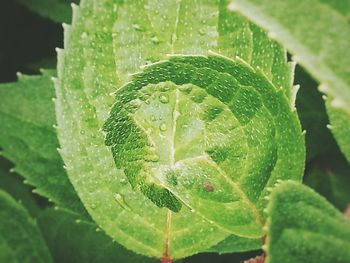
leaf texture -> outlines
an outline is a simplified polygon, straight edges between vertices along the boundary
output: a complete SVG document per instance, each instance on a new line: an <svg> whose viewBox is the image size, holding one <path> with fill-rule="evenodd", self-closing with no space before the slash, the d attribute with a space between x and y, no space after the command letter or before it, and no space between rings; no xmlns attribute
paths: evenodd
<svg viewBox="0 0 350 263"><path fill-rule="evenodd" d="M70 22L72 13L70 5L72 2L79 3L79 0L24 0L16 0L16 1L25 6L32 11L46 18L48 18L53 21L59 23L66 22L66 23Z"/></svg>
<svg viewBox="0 0 350 263"><path fill-rule="evenodd" d="M34 220L30 216L27 211L8 194L1 189L0 191L0 262L9 262L14 263L19 262L30 263L39 262L48 263L52 262L51 256L48 249L41 236L41 234Z"/></svg>
<svg viewBox="0 0 350 263"><path fill-rule="evenodd" d="M99 226L116 241L139 253L155 257L161 257L165 247L169 246L171 257L176 259L203 251L234 235L239 235L246 238L260 238L263 234L259 218L266 202L263 197L267 194L266 188L273 185L277 179L287 178L300 180L305 156L303 139L294 106L292 83L293 65L287 63L285 51L267 38L265 34L239 16L228 13L225 7L228 2L209 0L197 2L189 1L95 1L87 0L81 2L80 7L74 6L72 26L65 26L65 50L58 50L58 78L56 82L56 112L61 153L67 167L69 177L88 211ZM164 169L169 161L169 138L173 137L174 122L171 114L178 105L175 95L182 84L183 98L180 109L185 117L187 105L188 118L178 119L188 123L192 128L182 131L184 147L178 147L177 154L188 157L188 165L181 171L193 175L186 184L185 176L179 177L170 171L168 180L160 173L158 178L149 173L140 176L140 166L149 165L158 158L164 158ZM212 117L215 122L211 129L212 140L220 149L220 136L223 141L222 146L230 139L237 143L237 147L232 143L227 144L236 155L223 150L233 161L226 163L226 167L236 162L238 171L247 170L240 179L224 177L218 171L226 168L215 163L202 142L202 128ZM153 138L164 152L160 157L150 150L143 127L154 131ZM232 89L225 89L225 85L213 86L212 94L204 89L212 83L219 85L219 81L228 81ZM230 44L230 32L246 45ZM111 146L119 143L123 147L113 149L114 157L104 141ZM205 153L204 159L190 160L198 155L198 151ZM153 111L158 119L156 123L149 124ZM225 128L233 129L229 136L221 135ZM237 101L232 104L236 117L228 106L232 98ZM179 212L174 213L165 208L158 208L153 202ZM239 108L240 100L252 106ZM209 172L208 183L200 174ZM209 103L200 105L205 97L209 98ZM220 159L220 153L215 150L211 153ZM226 214L220 212L224 206L229 208ZM258 51L263 47L266 51L266 56ZM256 248L256 243L251 242L251 248ZM165 135L165 139L161 139L162 129ZM161 116L166 123L158 122ZM141 124L135 126L135 118ZM264 126L264 120L272 126ZM261 150L262 155L253 154ZM151 106L161 107L159 111ZM220 115L220 108L226 110ZM137 162L138 157L146 158ZM256 161L248 162L249 157Z"/></svg>
<svg viewBox="0 0 350 263"><path fill-rule="evenodd" d="M38 218L38 224L48 245L55 262L73 263L80 262L90 263L101 262L118 262L133 263L137 262L142 263L152 263L159 262L155 259L152 259L138 255L127 250L120 245L114 242L93 223L80 221L77 217L70 213L60 210L55 210L51 208L41 213Z"/></svg>
<svg viewBox="0 0 350 263"><path fill-rule="evenodd" d="M82 215L87 216L85 211L70 182L64 169L62 159L57 151L58 143L56 132L54 127L55 121L54 105L52 99L54 96L54 90L51 78L55 72L49 71L45 71L42 76L31 76L19 75L18 83L0 84L0 97L2 98L0 106L0 121L2 124L0 131L0 145L2 148L2 155L15 164L14 170L25 178L25 182L35 187L35 192L50 199L58 205Z"/></svg>
<svg viewBox="0 0 350 263"><path fill-rule="evenodd" d="M268 212L269 218L267 224L268 228L267 241L267 263L281 262L292 263L297 262L314 263L326 263L330 262L341 263L348 263L350 259L350 222L335 208L322 197L309 188L296 182L284 182L279 185L273 190L268 208Z"/></svg>
<svg viewBox="0 0 350 263"><path fill-rule="evenodd" d="M319 89L328 95L327 110L333 127L331 130L347 159L350 160L350 152L349 148L350 142L349 130L350 124L350 66L348 62L350 55L350 45L349 0L339 1L338 0L330 1L313 0L311 1L286 1L280 0L272 2L267 0L234 0L230 6L231 9L240 12L256 23L269 31L269 35L281 43L294 55L294 59L309 71L320 83ZM323 17L328 19L319 19Z"/></svg>

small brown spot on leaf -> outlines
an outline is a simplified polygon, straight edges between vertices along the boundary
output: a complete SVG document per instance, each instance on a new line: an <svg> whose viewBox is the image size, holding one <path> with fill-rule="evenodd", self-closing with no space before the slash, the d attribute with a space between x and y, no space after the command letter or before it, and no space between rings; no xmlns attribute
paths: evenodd
<svg viewBox="0 0 350 263"><path fill-rule="evenodd" d="M203 184L203 186L204 190L208 192L212 192L214 191L214 187L211 182L207 181L206 180Z"/></svg>

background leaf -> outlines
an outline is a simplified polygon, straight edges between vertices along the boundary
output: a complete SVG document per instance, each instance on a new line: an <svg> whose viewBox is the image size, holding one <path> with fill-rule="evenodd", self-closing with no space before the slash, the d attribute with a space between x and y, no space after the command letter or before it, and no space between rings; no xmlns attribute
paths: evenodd
<svg viewBox="0 0 350 263"><path fill-rule="evenodd" d="M83 222L78 219L73 214L65 212L61 210L55 210L51 208L43 212L39 215L38 222L40 228L47 243L55 262L73 263L80 262L88 263L105 262L118 262L133 263L137 262L142 263L154 263L160 261L157 259L151 259L135 254L114 242L93 223Z"/></svg>
<svg viewBox="0 0 350 263"><path fill-rule="evenodd" d="M276 186L271 195L268 210L267 257L267 263L283 262L290 263L304 262L307 263L326 263L330 262L339 263L348 263L350 258L350 221L346 218L322 197L309 188L301 184L294 182L284 182Z"/></svg>
<svg viewBox="0 0 350 263"><path fill-rule="evenodd" d="M50 71L45 71L42 76L31 76L19 75L19 81L15 83L3 84L0 85L0 96L2 99L0 106L0 121L3 125L0 131L0 145L3 149L2 155L14 163L16 167L12 169L25 177L26 183L35 187L35 192L48 198L58 205L71 210L82 215L86 213L69 180L63 167L63 162L57 151L58 145L56 132L54 128L55 120L54 105L52 101L54 94L53 85L51 79L54 72Z"/></svg>
<svg viewBox="0 0 350 263"><path fill-rule="evenodd" d="M73 2L74 3L79 3L79 0L15 0L25 6L32 11L37 13L42 16L50 19L54 21L55 22L60 23L64 22L69 23L71 20L72 13L71 12L71 8L70 4Z"/></svg>
<svg viewBox="0 0 350 263"><path fill-rule="evenodd" d="M14 199L18 201L27 209L29 213L33 216L37 215L40 210L40 208L34 197L32 193L31 188L23 183L23 178L19 175L15 173L10 173L9 171L11 168L12 164L3 158L0 158L0 188L11 195Z"/></svg>
<svg viewBox="0 0 350 263"><path fill-rule="evenodd" d="M33 263L37 262L48 263L52 262L51 256L46 245L43 240L35 222L30 216L26 210L9 195L1 189L0 192L0 262L14 262Z"/></svg>

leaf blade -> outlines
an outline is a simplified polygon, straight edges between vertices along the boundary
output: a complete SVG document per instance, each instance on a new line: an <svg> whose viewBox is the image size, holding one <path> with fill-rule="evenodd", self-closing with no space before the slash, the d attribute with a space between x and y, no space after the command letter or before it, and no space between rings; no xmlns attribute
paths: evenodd
<svg viewBox="0 0 350 263"><path fill-rule="evenodd" d="M272 193L268 209L269 219L268 223L267 254L267 262L299 262L307 259L307 262L348 262L349 256L350 241L349 237L350 229L350 223L343 215L323 198L307 187L295 182L284 182L277 186Z"/></svg>
<svg viewBox="0 0 350 263"><path fill-rule="evenodd" d="M35 262L52 262L51 256L41 236L41 234L34 220L30 216L26 210L9 195L0 189L0 213L1 217L0 224L1 233L0 238L0 258L4 260L12 260L8 262L24 262L28 263Z"/></svg>

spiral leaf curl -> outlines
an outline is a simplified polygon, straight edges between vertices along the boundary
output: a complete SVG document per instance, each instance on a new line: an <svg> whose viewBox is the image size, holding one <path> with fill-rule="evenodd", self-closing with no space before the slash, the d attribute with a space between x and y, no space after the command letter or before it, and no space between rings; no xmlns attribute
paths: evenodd
<svg viewBox="0 0 350 263"><path fill-rule="evenodd" d="M225 1L163 1L154 0L134 1L84 0L79 7L73 7L73 26L65 26L65 50L58 52L58 78L56 82L58 131L61 147L60 152L65 162L70 179L91 216L101 228L118 242L136 252L155 257L161 257L166 242L171 258L181 258L207 249L215 245L214 251L221 252L220 241L243 242L245 249L258 246L248 237L261 237L265 197L277 179L301 179L304 156L303 138L290 95L291 87L292 65L286 62L285 51L266 37L265 33L252 25L240 16L228 14L225 10ZM168 141L174 126L178 135L191 131L190 137L181 138L189 147L176 149L173 160L182 166L171 170L171 161L162 159L170 155ZM217 81L225 81L238 86L231 101L223 91L234 92L222 84L216 95L208 88ZM140 65L151 62L160 62L146 67L142 73L134 75L130 84L128 74L135 73ZM182 156L199 156L204 153L204 159L184 162ZM176 76L187 73L192 74L187 76L188 83L175 80ZM180 114L175 125L172 117L176 104ZM218 55L207 55L208 48L235 60ZM190 55L165 58L166 53L178 53ZM178 211L169 216L168 209L161 209L153 203ZM159 69L169 76L164 79L158 79L163 75L153 72ZM218 170L233 173L236 177L223 176ZM156 139L149 135L149 129L159 133ZM238 108L243 100L252 107ZM181 123L186 121L192 125L186 130ZM170 171L155 174L162 167ZM182 106L174 100L177 93ZM152 116L157 114L158 120L152 122ZM110 97L109 93L117 93L117 98ZM168 29L162 31L159 21ZM198 31L201 37L197 38L193 33ZM159 117L168 122L164 126ZM238 99L241 103L228 103ZM193 132L206 132L208 136ZM113 129L122 123L118 131ZM152 106L163 107L161 111ZM101 132L102 125L107 135ZM134 145L139 150L133 153ZM226 143L227 149L220 150ZM140 9L146 14L140 16ZM265 52L258 52L262 46ZM195 119L199 124L191 124ZM125 147L117 148L117 143ZM240 56L245 62L235 57ZM105 143L112 147L112 152Z"/></svg>

